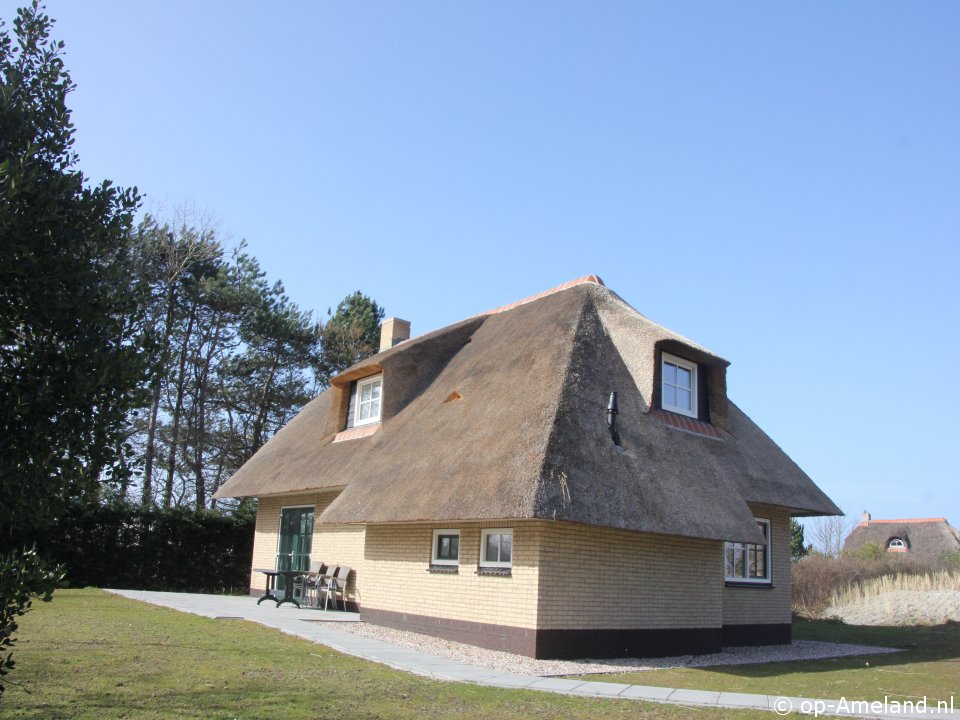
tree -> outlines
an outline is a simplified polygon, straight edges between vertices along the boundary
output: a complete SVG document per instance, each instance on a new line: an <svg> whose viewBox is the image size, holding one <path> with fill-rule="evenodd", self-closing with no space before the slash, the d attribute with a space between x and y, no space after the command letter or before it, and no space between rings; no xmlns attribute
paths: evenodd
<svg viewBox="0 0 960 720"><path fill-rule="evenodd" d="M804 527L796 519L790 518L790 547L792 560L798 560L806 556L808 549L805 544Z"/></svg>
<svg viewBox="0 0 960 720"><path fill-rule="evenodd" d="M72 499L98 497L103 481L116 481L126 472L124 436L128 412L142 403L138 393L147 378L152 349L144 312L146 287L132 271L131 240L132 216L140 201L136 189L117 189L108 180L92 188L77 167L72 125L66 101L74 86L60 56L64 44L50 39L52 22L35 0L31 6L18 10L11 34L0 25L0 339L0 551L11 567L21 567L30 544ZM13 597L47 592L33 572L23 572L8 586L4 577L2 604L7 607Z"/></svg>
<svg viewBox="0 0 960 720"><path fill-rule="evenodd" d="M854 519L845 516L825 516L815 518L810 527L813 545L818 552L829 557L839 557L842 551L845 540L852 530L855 524Z"/></svg>
<svg viewBox="0 0 960 720"><path fill-rule="evenodd" d="M332 377L359 361L376 353L379 345L379 327L385 312L374 300L357 291L343 299L322 330L320 360L317 366L317 380L321 387L327 387Z"/></svg>

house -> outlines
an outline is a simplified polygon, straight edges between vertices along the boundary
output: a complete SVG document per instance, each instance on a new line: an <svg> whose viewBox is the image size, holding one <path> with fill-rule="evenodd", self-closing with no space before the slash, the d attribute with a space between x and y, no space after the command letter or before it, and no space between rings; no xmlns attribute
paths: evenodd
<svg viewBox="0 0 960 720"><path fill-rule="evenodd" d="M648 656L714 652L724 645L790 642L791 633L790 517L840 513L836 506L787 455L726 396L726 360L643 317L593 275L412 339L402 320L384 322L382 351L343 372L231 478L216 496L259 498L253 567L271 566L291 552L303 568L308 557L352 566L349 599L367 621L540 658Z"/></svg>
<svg viewBox="0 0 960 720"><path fill-rule="evenodd" d="M894 554L907 560L914 560L927 564L937 563L944 555L954 555L960 552L960 531L950 525L945 518L877 519L872 519L871 514L865 511L860 522L846 539L844 545L844 553L854 553L865 545L874 545L889 554Z"/></svg>

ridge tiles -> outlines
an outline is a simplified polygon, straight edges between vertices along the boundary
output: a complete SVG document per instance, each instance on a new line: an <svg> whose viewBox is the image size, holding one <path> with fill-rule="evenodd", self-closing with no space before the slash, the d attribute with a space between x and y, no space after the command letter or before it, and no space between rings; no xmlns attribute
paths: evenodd
<svg viewBox="0 0 960 720"><path fill-rule="evenodd" d="M917 518L895 519L872 519L867 522L860 522L857 526L864 527L875 524L899 524L922 523L947 523L946 519L941 517L942 518Z"/></svg>

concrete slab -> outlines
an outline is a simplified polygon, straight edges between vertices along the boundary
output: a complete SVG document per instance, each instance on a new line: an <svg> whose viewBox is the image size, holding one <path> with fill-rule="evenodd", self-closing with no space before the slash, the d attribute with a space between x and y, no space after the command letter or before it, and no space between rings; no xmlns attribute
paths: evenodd
<svg viewBox="0 0 960 720"><path fill-rule="evenodd" d="M571 693L576 694L583 694L604 697L615 697L631 686L627 684L619 683L612 683L593 681L585 681Z"/></svg>
<svg viewBox="0 0 960 720"><path fill-rule="evenodd" d="M676 689L668 698L669 702L680 703L687 703L691 704L715 706L719 699L720 693L713 691L706 691L686 689Z"/></svg>
<svg viewBox="0 0 960 720"><path fill-rule="evenodd" d="M657 701L666 701L675 690L674 688L670 688L653 686L632 685L620 693L619 697L626 698Z"/></svg>
<svg viewBox="0 0 960 720"><path fill-rule="evenodd" d="M717 704L724 707L765 709L769 709L768 701L766 695L740 693L722 692L718 699Z"/></svg>

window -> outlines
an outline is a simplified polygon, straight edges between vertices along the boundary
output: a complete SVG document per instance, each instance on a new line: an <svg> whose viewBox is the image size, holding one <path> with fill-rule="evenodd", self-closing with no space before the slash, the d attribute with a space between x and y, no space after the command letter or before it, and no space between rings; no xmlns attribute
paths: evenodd
<svg viewBox="0 0 960 720"><path fill-rule="evenodd" d="M697 380L697 364L668 354L662 353L662 379L661 402L662 409L693 417L698 417Z"/></svg>
<svg viewBox="0 0 960 720"><path fill-rule="evenodd" d="M906 552L907 548L906 544L901 538L895 537L890 539L887 546L887 550L893 552Z"/></svg>
<svg viewBox="0 0 960 720"><path fill-rule="evenodd" d="M738 543L724 542L724 568L725 580L729 582L760 583L771 583L770 564L770 521L765 519L756 519L759 528L762 532L765 539L764 544Z"/></svg>
<svg viewBox="0 0 960 720"><path fill-rule="evenodd" d="M508 568L512 567L512 529L484 529L481 534L481 554L480 567Z"/></svg>
<svg viewBox="0 0 960 720"><path fill-rule="evenodd" d="M457 566L459 563L459 551L460 531L448 529L433 530L433 547L431 564L436 565L442 565Z"/></svg>
<svg viewBox="0 0 960 720"><path fill-rule="evenodd" d="M381 415L382 375L358 381L354 425L359 426L379 422Z"/></svg>

